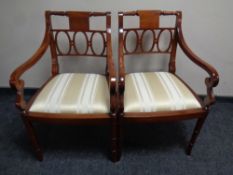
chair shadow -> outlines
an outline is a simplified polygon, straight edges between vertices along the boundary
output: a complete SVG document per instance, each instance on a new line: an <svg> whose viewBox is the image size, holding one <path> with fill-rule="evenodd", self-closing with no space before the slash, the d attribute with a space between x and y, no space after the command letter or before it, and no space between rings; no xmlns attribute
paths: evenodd
<svg viewBox="0 0 233 175"><path fill-rule="evenodd" d="M38 137L40 143L44 152L44 157L65 156L66 158L68 154L70 158L75 157L73 158L85 159L86 157L91 155L92 159L97 159L101 156L109 159L110 151L111 128L108 126L64 126L50 125L38 123L35 123L35 127ZM122 150L127 152L132 153L144 150L156 152L164 152L175 147L185 148L187 141L187 134L185 130L185 124L181 122L174 122L170 123L142 124L127 125L123 126L122 133ZM25 154L30 154L34 157L34 153L27 137L26 132L22 130L17 139L17 146L21 147L21 151Z"/></svg>
<svg viewBox="0 0 233 175"><path fill-rule="evenodd" d="M187 144L187 133L185 129L186 128L184 123L182 122L170 122L168 123L144 124L131 125L127 125L122 128L124 135L122 141L122 145L125 150L130 151L149 150L155 152L163 152L175 147L179 147L185 149L185 148Z"/></svg>
<svg viewBox="0 0 233 175"><path fill-rule="evenodd" d="M101 157L105 157L109 158L110 152L110 145L111 147L110 141L111 131L109 126L77 126L51 125L36 123L34 124L38 139L38 140L43 150L45 160L47 156L53 157L54 155L59 156L65 156L69 155L69 157L75 156L81 159L91 154L93 158L101 156ZM26 132L22 131L22 132L18 137L16 143L20 147L21 151L25 153L34 155L30 141L27 137Z"/></svg>

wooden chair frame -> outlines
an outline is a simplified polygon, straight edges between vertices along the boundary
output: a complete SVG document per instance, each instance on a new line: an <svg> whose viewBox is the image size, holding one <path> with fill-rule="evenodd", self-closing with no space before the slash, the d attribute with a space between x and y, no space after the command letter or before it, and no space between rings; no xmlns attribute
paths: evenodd
<svg viewBox="0 0 233 175"><path fill-rule="evenodd" d="M194 144L200 131L209 112L209 108L215 102L215 98L213 92L213 88L216 87L219 81L219 77L217 71L210 65L197 56L188 46L184 39L182 28L182 11L149 11L154 13L148 13L148 11L131 11L127 12L118 12L119 36L118 54L119 74L118 86L119 98L119 103L118 116L121 123L134 122L149 122L172 121L177 121L181 120L197 118L197 122L195 127L190 141L185 152L190 155ZM124 101L125 79L125 72L124 55L137 54L146 54L149 53L166 53L170 54L169 68L169 72L173 74L180 79L195 96L200 103L202 107L201 109L194 109L178 111L164 112L151 112L147 113L143 112L131 113L124 113ZM177 44L178 44L187 57L194 63L201 68L206 71L210 76L205 79L205 83L207 91L207 95L202 101L188 85L175 74L176 70L176 52ZM145 51L139 46L141 43L141 39L137 31L138 29L142 30L143 34L147 30L153 30L157 29L164 30L173 30L174 35L169 47L172 46L171 50L159 51L161 50L153 51L151 48L149 51ZM174 28L159 28L159 17L163 15L164 16L176 16L176 23ZM125 48L126 42L126 36L129 31L135 31L137 38L137 45L134 51L130 52ZM125 16L139 16L141 20L140 21L140 28L124 28L123 23ZM118 149L120 153L120 146ZM136 116L138 117L131 117Z"/></svg>
<svg viewBox="0 0 233 175"><path fill-rule="evenodd" d="M10 84L12 88L16 90L17 97L16 100L16 105L22 113L22 118L27 130L31 142L37 157L41 161L43 158L42 150L37 139L35 131L32 124L33 121L61 124L105 124L111 126L111 158L113 162L118 160L117 152L116 133L116 114L117 110L116 97L116 80L113 60L112 56L111 35L111 12L76 12L66 11L68 12L60 11L45 11L45 24L46 26L44 38L38 50L24 63L13 71L10 77ZM106 69L105 73L109 88L110 98L110 113L108 114L57 114L29 112L29 108L40 91L49 81L52 78L59 73L58 56L87 56L102 57L106 58ZM50 46L51 56L51 77L38 91L27 103L24 98L24 80L21 79L22 74L24 73L37 63L42 57L48 48ZM66 53L62 53L56 45L57 36L58 32L63 32L67 35L69 31L78 32L83 32L87 40L87 46L91 50L91 54L86 51L80 54L77 50L73 55L70 50ZM70 30L56 30L52 28L51 16L64 16L69 17ZM101 16L106 18L106 30L89 30L89 17ZM96 54L92 46L92 38L95 33L99 33L103 38L103 46L105 51ZM92 32L91 39L88 40L85 32ZM74 42L68 35L70 47L74 46ZM53 32L57 32L54 38Z"/></svg>

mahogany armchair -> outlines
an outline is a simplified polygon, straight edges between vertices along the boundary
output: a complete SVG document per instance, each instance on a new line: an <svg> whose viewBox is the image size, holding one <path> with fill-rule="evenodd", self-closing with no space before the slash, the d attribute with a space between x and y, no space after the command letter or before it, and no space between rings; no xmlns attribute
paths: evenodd
<svg viewBox="0 0 233 175"><path fill-rule="evenodd" d="M10 86L15 89L17 94L16 105L21 111L24 124L37 157L41 161L43 158L42 150L38 142L32 122L45 122L59 124L102 124L111 126L111 155L112 161L117 161L116 125L116 80L112 55L111 36L111 12L83 12L69 11L65 12L61 11L45 11L45 20L46 28L44 38L41 45L31 58L12 72L10 79ZM51 77L47 81L27 103L24 98L24 80L21 79L21 75L37 63L42 57L48 48L50 48L51 56ZM72 57L91 57L100 59L102 58L106 59L106 67L105 74L83 73L59 73L59 63L58 59L65 56ZM68 28L59 28L53 27L53 16L59 16L68 19ZM101 18L106 21L106 26L104 25L103 29L91 29L90 24L90 17L95 21L96 17ZM68 49L61 48L58 42L63 42L59 38L61 34L65 35L68 40ZM101 52L96 52L93 40L97 38L95 35L99 35L98 43L104 44ZM78 35L83 35L86 41L86 48L82 52L79 46L81 40L77 39Z"/></svg>
<svg viewBox="0 0 233 175"><path fill-rule="evenodd" d="M182 12L178 11L158 11L142 11L118 12L119 31L119 53L118 57L119 69L119 79L118 83L119 97L119 106L118 113L121 123L146 122L173 121L178 121L188 119L198 119L190 141L187 147L186 153L190 155L194 144L198 135L207 116L211 105L216 101L213 92L213 88L217 86L219 79L217 71L210 65L204 61L191 51L184 39L182 31ZM192 62L206 71L210 75L205 80L207 95L203 101L176 73L176 53L177 45L179 45L181 49ZM139 58L141 54L167 54L169 59L168 71L162 72L146 72L126 73L125 62L125 57L133 55ZM162 18L175 17L175 22L174 26L168 27L161 27L160 24L161 16L165 16ZM140 26L135 28L125 27L126 22L125 18L131 19L133 16L138 19ZM143 42L143 38L146 32L150 32L152 35L150 45L145 49ZM135 47L131 48L132 49L127 48L127 43L130 37L128 37L129 33L134 33L136 39L134 39ZM169 37L166 38L168 43L165 48L160 46L163 32L168 32Z"/></svg>

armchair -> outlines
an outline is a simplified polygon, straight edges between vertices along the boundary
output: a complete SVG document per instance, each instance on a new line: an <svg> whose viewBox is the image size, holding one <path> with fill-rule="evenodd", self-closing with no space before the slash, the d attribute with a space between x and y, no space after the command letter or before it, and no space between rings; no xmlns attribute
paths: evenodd
<svg viewBox="0 0 233 175"><path fill-rule="evenodd" d="M23 64L14 70L10 77L10 84L12 88L16 90L16 105L22 113L22 118L36 155L39 160L43 159L42 150L37 139L35 131L32 123L33 121L60 124L102 124L111 126L111 157L113 161L117 161L116 140L116 79L112 55L111 36L111 12L102 12L50 11L45 11L45 24L46 26L44 38L41 45L35 53ZM48 48L50 48L51 56L51 76L47 81L27 103L24 98L24 80L21 79L21 75L34 66L42 57ZM106 69L104 75L91 73L59 73L59 64L58 60L65 56L74 57L86 57L86 56L106 59ZM62 16L68 19L69 24L68 28L55 28L51 25L53 20L52 16ZM96 19L96 17L102 17L106 22L106 26L104 30L94 29L90 29L90 18ZM68 50L65 51L58 45L60 34L66 35L68 42ZM94 47L93 39L97 35L101 36L98 42L103 42L103 47L101 52L97 52ZM77 39L78 33L83 35L86 41L86 47L84 51L80 51L78 46L80 40Z"/></svg>
<svg viewBox="0 0 233 175"><path fill-rule="evenodd" d="M205 120L209 112L210 106L216 101L213 92L213 88L217 86L219 79L217 71L210 65L204 61L191 51L184 39L182 28L182 12L178 11L155 11L138 10L140 11L118 12L119 32L118 60L119 66L119 79L118 83L119 97L119 104L118 115L122 123L156 122L165 121L178 121L188 119L198 119L190 141L187 147L186 153L190 155L194 144ZM182 50L193 63L206 71L210 75L205 80L207 94L203 101L176 73L176 53L177 45L179 45ZM134 57L140 57L141 54L165 54L169 56L168 72L145 72L127 73L125 69L125 56L134 55ZM161 16L171 16L175 17L175 25L170 27L160 27L160 20ZM140 27L136 28L128 28L124 26L125 17L132 18L133 16L138 18ZM143 45L143 40L144 34L148 31L152 33L150 48L146 50ZM130 50L127 47L128 35L130 32L134 33L136 39L135 47ZM160 43L162 32L167 32L170 37L168 37L168 43L166 48L161 48Z"/></svg>

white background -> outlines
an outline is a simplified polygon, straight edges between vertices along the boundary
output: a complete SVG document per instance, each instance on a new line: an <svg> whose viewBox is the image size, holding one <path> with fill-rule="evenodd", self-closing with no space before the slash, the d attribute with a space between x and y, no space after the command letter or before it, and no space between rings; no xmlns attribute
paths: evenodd
<svg viewBox="0 0 233 175"><path fill-rule="evenodd" d="M142 9L181 10L183 13L183 29L186 40L195 53L214 66L218 70L220 77L220 85L215 90L215 94L223 96L233 96L233 29L233 1L229 0L177 0L99 0L1 0L0 7L0 87L9 87L8 83L10 74L16 67L25 61L35 52L43 38L44 30L44 10L69 10L92 11L112 11L112 36L115 64L117 69L117 44L118 40L117 35L117 12L122 11ZM177 74L184 78L199 94L204 94L205 90L203 81L207 74L199 68L195 66L183 55L179 49L177 55ZM26 87L39 87L50 75L50 56L47 52L43 59L31 70L23 77L26 81ZM88 64L86 68L79 65L75 65L75 69L88 69L98 71L95 64ZM74 68L74 61L69 60L67 65ZM149 61L148 70L152 69L153 61ZM134 65L128 65L129 70L133 70ZM143 63L144 69L148 68Z"/></svg>

